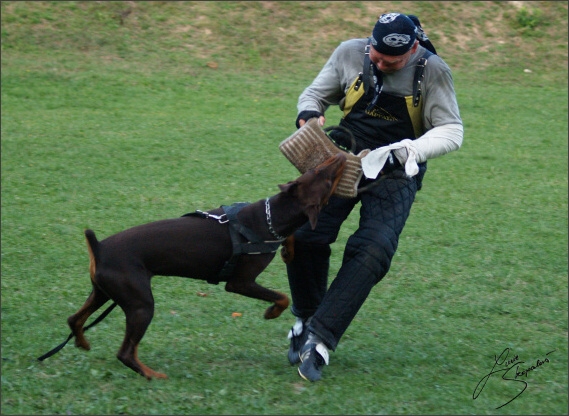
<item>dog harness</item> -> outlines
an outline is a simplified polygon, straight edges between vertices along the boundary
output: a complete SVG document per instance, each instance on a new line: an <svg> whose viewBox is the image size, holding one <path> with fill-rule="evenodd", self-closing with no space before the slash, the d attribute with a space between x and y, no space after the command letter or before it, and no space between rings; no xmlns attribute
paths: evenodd
<svg viewBox="0 0 569 416"><path fill-rule="evenodd" d="M244 202L236 203L230 206L221 206L225 213L222 215L216 215L197 210L196 212L186 214L182 216L195 216L203 218L209 218L217 220L220 224L229 223L229 227L233 248L232 256L225 264L216 279L208 280L208 283L217 284L232 275L239 256L246 254L258 254L275 253L286 237L281 236L273 229L269 198L266 198L265 203L266 220L269 230L276 240L267 241L260 238L251 230L238 222L237 215L242 208L251 204ZM60 351L73 337L72 332L65 341L37 359L43 361ZM83 331L85 332L92 327L101 321L118 305L114 301L102 314L89 325L84 327Z"/></svg>
<svg viewBox="0 0 569 416"><path fill-rule="evenodd" d="M216 278L207 281L211 284L217 284L221 281L225 281L232 276L239 257L245 254L251 255L260 254L275 253L286 237L281 236L275 232L272 226L269 198L266 198L265 203L266 220L270 231L276 240L264 240L258 236L249 228L240 223L237 217L238 213L246 206L250 205L250 203L244 202L239 202L229 206L221 206L224 212L222 215L216 215L198 210L194 212L183 215L184 216L196 216L201 218L217 220L221 224L228 223L232 245L232 255L226 262Z"/></svg>

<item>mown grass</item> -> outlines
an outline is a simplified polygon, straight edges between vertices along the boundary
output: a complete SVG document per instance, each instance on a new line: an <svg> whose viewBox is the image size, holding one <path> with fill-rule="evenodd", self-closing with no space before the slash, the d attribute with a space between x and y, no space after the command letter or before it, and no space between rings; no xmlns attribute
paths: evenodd
<svg viewBox="0 0 569 416"><path fill-rule="evenodd" d="M435 34L450 62L456 64L455 81L466 133L462 150L430 162L424 189L419 193L389 275L376 287L342 340L321 383L304 383L286 361L291 314L270 322L261 319L266 304L224 292L223 287L189 279L156 277L153 283L156 305L155 318L139 350L142 360L171 378L149 382L123 366L114 356L123 337L124 316L117 310L87 334L93 349L87 353L69 346L41 364L36 358L62 341L68 333L65 320L80 307L89 292L88 263L82 232L88 226L101 238L133 225L242 200L254 201L277 192L277 185L297 176L276 145L294 130L296 99L345 32L315 36L321 27L354 32L370 25L357 19L376 6L358 1L348 10L345 2L220 3L2 2L2 414L408 414L565 414L567 409L567 65L558 55L568 45L562 29L545 53L538 34L567 21L567 9L551 2L525 4L534 11L522 14L497 2L410 3L425 23L439 12ZM461 22L477 34L499 25L476 17L481 8L509 22L504 32L520 35L475 56L472 64L445 42L445 27L456 25L452 11L465 17ZM491 370L494 360L506 347L519 356L523 370L551 351L550 361L527 375L527 390L509 405L495 409L519 393L519 384L493 376L475 401L472 396L477 383ZM288 293L284 266L277 258L259 278L260 283ZM528 74L508 41L529 47L535 62L552 61ZM352 215L333 248L332 273L339 268L344 242L357 223L357 215ZM270 49L266 44L283 41L268 29L286 27L290 48ZM116 14L135 4L122 26ZM462 52L475 50L475 38L461 43ZM538 23L531 35L526 22L533 12ZM299 53L301 39L307 39L311 53ZM231 33L250 36L256 43L235 40ZM332 109L327 120L334 125L340 113ZM192 48L179 46L190 40L179 33L191 33ZM543 15L558 19L539 24ZM192 30L176 31L184 22Z"/></svg>

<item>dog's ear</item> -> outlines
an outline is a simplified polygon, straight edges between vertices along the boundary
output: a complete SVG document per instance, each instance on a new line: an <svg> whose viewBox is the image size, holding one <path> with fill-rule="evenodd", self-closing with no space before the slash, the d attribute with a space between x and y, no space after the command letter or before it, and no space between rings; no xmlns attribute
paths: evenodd
<svg viewBox="0 0 569 416"><path fill-rule="evenodd" d="M290 193L296 189L298 187L299 183L298 181L291 181L286 184L282 184L278 185L278 186L282 193L283 192Z"/></svg>
<svg viewBox="0 0 569 416"><path fill-rule="evenodd" d="M312 230L314 230L316 226L318 217L320 210L319 206L314 205L310 205L305 209L305 213L308 217L311 225Z"/></svg>

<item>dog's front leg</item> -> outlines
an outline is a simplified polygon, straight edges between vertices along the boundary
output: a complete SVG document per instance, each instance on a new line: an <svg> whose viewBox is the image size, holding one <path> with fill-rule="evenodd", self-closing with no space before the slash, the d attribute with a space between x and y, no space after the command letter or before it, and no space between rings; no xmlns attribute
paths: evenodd
<svg viewBox="0 0 569 416"><path fill-rule="evenodd" d="M274 293L282 297L273 303L273 304L265 310L264 317L266 319L274 319L280 316L284 310L288 308L290 302L288 298L285 294L278 292L274 291Z"/></svg>
<svg viewBox="0 0 569 416"><path fill-rule="evenodd" d="M249 297L273 302L273 304L267 308L264 314L264 319L273 319L279 317L282 313L282 312L288 308L290 302L288 297L283 293L271 290L252 282L248 285L235 284L231 282L227 282L225 289L230 292L237 293Z"/></svg>
<svg viewBox="0 0 569 416"><path fill-rule="evenodd" d="M274 254L246 255L242 256L235 268L234 274L227 282L225 287L226 291L240 294L252 298L273 302L273 305L267 308L264 314L264 319L273 319L279 317L288 307L290 302L288 296L282 293L268 289L260 285L255 282L256 277L266 268L274 256Z"/></svg>

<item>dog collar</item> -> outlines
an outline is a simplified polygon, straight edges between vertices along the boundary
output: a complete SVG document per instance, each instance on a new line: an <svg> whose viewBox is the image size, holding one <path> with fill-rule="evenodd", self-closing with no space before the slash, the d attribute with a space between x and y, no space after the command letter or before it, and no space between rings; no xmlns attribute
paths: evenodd
<svg viewBox="0 0 569 416"><path fill-rule="evenodd" d="M274 229L272 225L272 219L271 215L269 198L267 197L265 201L266 221L268 225L269 230L274 237L278 240L284 240L287 238L278 234Z"/></svg>

